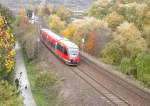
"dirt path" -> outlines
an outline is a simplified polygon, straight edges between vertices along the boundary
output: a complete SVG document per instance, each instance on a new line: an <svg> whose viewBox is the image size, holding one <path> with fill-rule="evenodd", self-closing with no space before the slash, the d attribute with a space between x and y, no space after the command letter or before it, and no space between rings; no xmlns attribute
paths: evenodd
<svg viewBox="0 0 150 106"><path fill-rule="evenodd" d="M21 49L18 43L17 42L15 49L16 47L16 78L18 78L20 83L20 88L19 88L21 91L21 95L23 96L24 100L24 102L23 100L25 106L36 106L36 104L33 98L32 93L30 87L29 81L27 75L26 69L24 63L23 57L22 54ZM27 89L24 88L27 86Z"/></svg>

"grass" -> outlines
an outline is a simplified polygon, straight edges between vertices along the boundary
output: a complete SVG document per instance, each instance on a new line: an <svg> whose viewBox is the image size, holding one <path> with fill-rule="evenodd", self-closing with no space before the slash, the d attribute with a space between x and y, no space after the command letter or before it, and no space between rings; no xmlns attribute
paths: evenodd
<svg viewBox="0 0 150 106"><path fill-rule="evenodd" d="M30 83L33 96L37 104L37 106L55 106L57 101L57 93L55 89L54 88L55 83L53 81L50 81L54 79L49 79L50 84L52 82L52 84L47 85L45 88L37 86L36 87L36 83L41 83L41 82L37 80L37 76L41 75L40 74L40 70L35 67L37 63L26 62L28 61L25 58L25 62L27 70L28 76ZM48 74L51 75L56 76L53 74ZM56 80L55 81L56 83Z"/></svg>

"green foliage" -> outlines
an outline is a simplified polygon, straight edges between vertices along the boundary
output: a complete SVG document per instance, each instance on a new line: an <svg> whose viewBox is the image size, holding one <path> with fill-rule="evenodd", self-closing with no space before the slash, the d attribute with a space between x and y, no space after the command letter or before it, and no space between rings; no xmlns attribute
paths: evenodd
<svg viewBox="0 0 150 106"><path fill-rule="evenodd" d="M150 53L143 53L139 54L135 61L135 62L137 69L137 79L143 81L149 88L150 86Z"/></svg>
<svg viewBox="0 0 150 106"><path fill-rule="evenodd" d="M107 44L101 52L102 57L101 55L103 61L108 64L116 65L120 64L120 62L123 56L123 50L119 44L112 42L111 42Z"/></svg>
<svg viewBox="0 0 150 106"><path fill-rule="evenodd" d="M45 72L38 74L38 75L36 79L35 86L39 88L47 88L54 85L56 81L56 76L53 74L49 72Z"/></svg>
<svg viewBox="0 0 150 106"><path fill-rule="evenodd" d="M5 81L0 81L0 92L1 90L0 95L0 106L23 106L22 99L21 97L17 95L17 91L16 91L15 87L14 87L7 82Z"/></svg>
<svg viewBox="0 0 150 106"><path fill-rule="evenodd" d="M124 73L129 75L131 71L132 66L131 68L132 65L131 64L131 60L129 58L123 57L125 58L122 58L120 65L120 70Z"/></svg>
<svg viewBox="0 0 150 106"><path fill-rule="evenodd" d="M49 26L51 30L57 33L61 33L64 29L65 28L65 24L62 20L61 22L60 16L59 18L57 15L51 15L49 19Z"/></svg>

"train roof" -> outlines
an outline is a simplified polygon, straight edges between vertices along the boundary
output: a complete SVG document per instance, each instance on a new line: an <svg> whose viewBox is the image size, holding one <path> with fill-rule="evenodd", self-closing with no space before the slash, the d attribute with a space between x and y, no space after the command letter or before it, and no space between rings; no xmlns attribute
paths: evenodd
<svg viewBox="0 0 150 106"><path fill-rule="evenodd" d="M59 40L64 39L50 30L48 29L42 29L40 30L44 31L48 33L48 36L50 36L56 39L57 40Z"/></svg>
<svg viewBox="0 0 150 106"><path fill-rule="evenodd" d="M64 44L69 48L78 48L78 46L76 44L65 38L59 41Z"/></svg>
<svg viewBox="0 0 150 106"><path fill-rule="evenodd" d="M60 42L65 45L69 48L78 48L78 46L74 43L72 42L68 39L60 36L56 34L48 29L41 29L41 30L46 32L47 34L48 32L48 36L50 36L54 38Z"/></svg>

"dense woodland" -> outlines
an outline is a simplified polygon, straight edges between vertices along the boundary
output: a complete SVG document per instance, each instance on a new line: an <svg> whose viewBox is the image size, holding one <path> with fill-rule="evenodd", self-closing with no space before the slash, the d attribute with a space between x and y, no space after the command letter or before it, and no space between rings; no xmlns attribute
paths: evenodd
<svg viewBox="0 0 150 106"><path fill-rule="evenodd" d="M110 64L114 66L119 70L124 73L143 82L146 86L150 87L150 65L149 67L150 61L150 0L96 0L90 7L85 16L79 19L71 20L73 13L63 6L57 7L50 5L41 9L37 13L38 15L43 16L47 21L51 30L70 39L79 45L81 49L92 55L97 57L101 61L105 62L106 64ZM85 42L82 42L82 39L85 39Z"/></svg>
<svg viewBox="0 0 150 106"><path fill-rule="evenodd" d="M14 48L15 44L15 41L13 33L13 28L12 30L14 19L12 13L6 8L1 5L0 6L0 92L0 106L22 106L22 100L19 96L14 83L13 84L14 78L14 74L15 62L14 58L16 53Z"/></svg>

